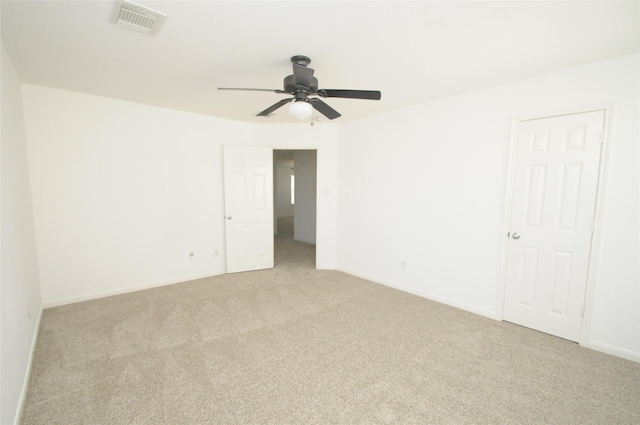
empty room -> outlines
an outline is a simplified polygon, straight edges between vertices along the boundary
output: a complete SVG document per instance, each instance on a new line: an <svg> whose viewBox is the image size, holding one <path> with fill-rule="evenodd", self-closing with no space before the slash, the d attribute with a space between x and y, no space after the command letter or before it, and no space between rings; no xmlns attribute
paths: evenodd
<svg viewBox="0 0 640 425"><path fill-rule="evenodd" d="M640 7L638 1L45 1L1 0L0 351L0 424L636 424L640 422Z"/></svg>

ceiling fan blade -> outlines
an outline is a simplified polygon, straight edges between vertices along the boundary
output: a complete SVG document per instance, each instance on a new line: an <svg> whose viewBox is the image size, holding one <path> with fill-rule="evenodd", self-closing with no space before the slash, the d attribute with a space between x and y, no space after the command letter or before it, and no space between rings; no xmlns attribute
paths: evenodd
<svg viewBox="0 0 640 425"><path fill-rule="evenodd" d="M294 84L297 86L311 87L313 83L313 78L314 70L305 66L303 66L293 63L293 76Z"/></svg>
<svg viewBox="0 0 640 425"><path fill-rule="evenodd" d="M228 91L259 91L276 93L281 94L286 93L282 90L276 89L270 89L250 88L231 88L221 87L217 89L219 90Z"/></svg>
<svg viewBox="0 0 640 425"><path fill-rule="evenodd" d="M327 89L323 89L318 91L318 95L322 97L349 98L357 99L380 100L381 98L381 91L361 90L349 90Z"/></svg>
<svg viewBox="0 0 640 425"><path fill-rule="evenodd" d="M289 99L284 99L276 103L258 114L256 115L259 116L267 116L276 110L293 100L293 98L287 98Z"/></svg>
<svg viewBox="0 0 640 425"><path fill-rule="evenodd" d="M308 100L311 104L317 111L321 113L329 119L332 120L340 117L342 115L327 104L321 100L316 98Z"/></svg>

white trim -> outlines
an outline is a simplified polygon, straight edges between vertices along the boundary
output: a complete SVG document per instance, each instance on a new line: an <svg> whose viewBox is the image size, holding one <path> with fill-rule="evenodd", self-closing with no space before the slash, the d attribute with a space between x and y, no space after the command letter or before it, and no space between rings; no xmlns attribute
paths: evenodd
<svg viewBox="0 0 640 425"><path fill-rule="evenodd" d="M421 290L387 281L385 281L341 268L337 268L334 270L367 280L373 283L379 284L421 297L433 301L479 315L495 320L500 320L494 311L488 310L464 303L445 297Z"/></svg>
<svg viewBox="0 0 640 425"><path fill-rule="evenodd" d="M186 282L194 280L212 277L225 274L225 269L211 273L181 277L183 278L163 281L131 287L117 289L98 292L90 294L86 294L78 296L43 301L43 305L44 309L65 305L86 301L134 292L159 287Z"/></svg>
<svg viewBox="0 0 640 425"><path fill-rule="evenodd" d="M566 108L551 110L545 113L527 114L514 117L514 121L517 123L519 122L535 120L570 115L574 115L592 112L605 111L605 116L607 111L611 109L611 103L600 103L596 104L590 104L580 107Z"/></svg>
<svg viewBox="0 0 640 425"><path fill-rule="evenodd" d="M503 320L504 301L505 293L507 271L509 239L508 234L511 224L510 222L513 190L514 183L516 150L516 142L519 120L514 118L512 122L509 149L507 172L507 178L505 192L504 210L503 215L504 219L501 238L501 264L500 281L502 284L498 285L497 301L496 306L496 316L497 320Z"/></svg>
<svg viewBox="0 0 640 425"><path fill-rule="evenodd" d="M505 237L509 231L512 201L512 192L514 184L517 130L520 122L541 119L599 111L604 111L604 120L603 125L604 137L603 148L601 149L595 206L595 230L592 235L587 278L585 292L585 301L584 311L578 343L583 346L591 346L592 342L589 342L591 315L593 303L595 280L595 267L599 250L599 237L602 227L600 218L602 215L606 172L608 168L606 164L609 156L609 132L612 103L607 104L590 105L580 108L562 109L539 114L514 117L512 123L512 131L510 145L509 167L507 176L504 223L503 228ZM498 294L497 312L498 320L503 320L504 299L506 284L506 274L508 263L508 239L503 239L501 260L502 264Z"/></svg>
<svg viewBox="0 0 640 425"><path fill-rule="evenodd" d="M604 343L599 342L595 341L589 341L582 345L586 348L592 349L600 352L618 357L635 362L640 363L640 353L624 349Z"/></svg>
<svg viewBox="0 0 640 425"><path fill-rule="evenodd" d="M321 179L319 178L320 162L321 155L320 154L320 144L308 144L292 146L293 145L282 145L279 144L275 145L268 145L272 150L272 152L276 150L288 150L292 151L301 150L316 151L316 188L318 187L318 183ZM318 214L319 191L317 189L315 201L316 207L316 241L313 242L297 239L301 242L312 244L316 247L316 253L314 261L315 269L319 269L318 262L318 258L322 250L324 245L318 241L323 239L318 237L318 229L323 228L319 224L321 221L321 215ZM275 215L275 201L274 204L274 222L277 221ZM277 225L275 227L277 230Z"/></svg>
<svg viewBox="0 0 640 425"><path fill-rule="evenodd" d="M28 388L31 376L33 361L39 333L44 308L41 303L32 340L27 367L22 387L22 390L19 399L14 420L14 424L20 424L22 419L27 396Z"/></svg>
<svg viewBox="0 0 640 425"><path fill-rule="evenodd" d="M315 246L315 242L308 240L307 240L304 238L295 238L294 236L293 240L299 242L300 242L308 244L313 245Z"/></svg>
<svg viewBox="0 0 640 425"><path fill-rule="evenodd" d="M599 171L594 212L594 229L592 233L586 286L585 290L584 313L579 342L580 345L588 346L591 344L590 340L591 323L593 307L594 303L598 258L600 254L600 242L602 235L602 218L604 213L605 185L610 155L610 120L614 106L611 104L601 109L604 110L603 137L601 149L601 154L599 166ZM625 351L623 348L618 350Z"/></svg>

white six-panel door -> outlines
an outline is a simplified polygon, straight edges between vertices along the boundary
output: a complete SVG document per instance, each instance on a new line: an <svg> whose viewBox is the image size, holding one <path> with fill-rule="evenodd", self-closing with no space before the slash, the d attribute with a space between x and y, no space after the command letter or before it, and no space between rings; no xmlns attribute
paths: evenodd
<svg viewBox="0 0 640 425"><path fill-rule="evenodd" d="M514 323L578 342L581 330L590 253L603 131L604 110L520 122L517 129L515 166L512 199L503 319Z"/></svg>
<svg viewBox="0 0 640 425"><path fill-rule="evenodd" d="M274 264L273 211L273 154L271 148L262 147L226 145L224 149L225 224L227 273L273 268Z"/></svg>

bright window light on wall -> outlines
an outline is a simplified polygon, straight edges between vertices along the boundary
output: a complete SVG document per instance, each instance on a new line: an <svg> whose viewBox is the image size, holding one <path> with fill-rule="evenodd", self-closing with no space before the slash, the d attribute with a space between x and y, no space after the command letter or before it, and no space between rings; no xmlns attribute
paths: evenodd
<svg viewBox="0 0 640 425"><path fill-rule="evenodd" d="M290 177L290 187L291 195L290 197L291 201L291 205L294 205L295 203L295 176L292 174Z"/></svg>

